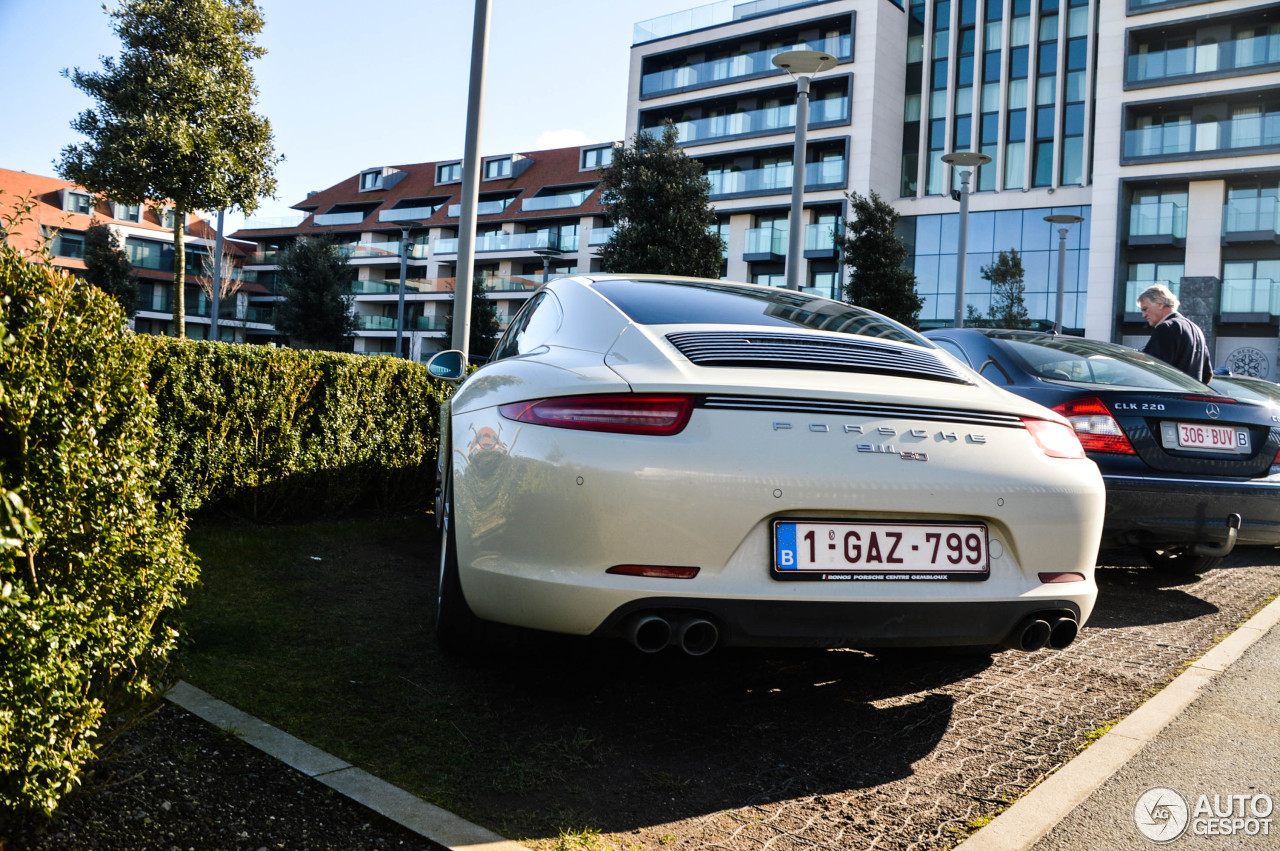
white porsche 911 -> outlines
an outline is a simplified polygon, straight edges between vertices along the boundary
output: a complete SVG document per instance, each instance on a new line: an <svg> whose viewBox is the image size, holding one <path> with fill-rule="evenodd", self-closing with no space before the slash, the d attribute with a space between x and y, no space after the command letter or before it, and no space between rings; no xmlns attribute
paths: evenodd
<svg viewBox="0 0 1280 851"><path fill-rule="evenodd" d="M568 634L622 637L646 653L673 646L695 655L723 646L1003 646L1026 650L1066 647L1089 617L1098 593L1093 574L1104 510L1104 483L1064 418L995 387L918 334L871 311L796 291L700 279L585 275L555 280L536 292L514 319L487 363L464 380L443 412L436 517L442 533L436 634L444 647L468 645L490 621ZM431 359L432 374L457 380L466 366L456 350Z"/></svg>

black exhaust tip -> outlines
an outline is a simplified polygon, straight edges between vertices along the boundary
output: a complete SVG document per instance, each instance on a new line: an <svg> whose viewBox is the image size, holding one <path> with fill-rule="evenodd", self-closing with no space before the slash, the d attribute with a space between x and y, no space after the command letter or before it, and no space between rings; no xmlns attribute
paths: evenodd
<svg viewBox="0 0 1280 851"><path fill-rule="evenodd" d="M642 615L635 616L629 623L626 633L627 640L635 647L645 653L657 653L670 644L673 630L671 624L665 619L657 615Z"/></svg>
<svg viewBox="0 0 1280 851"><path fill-rule="evenodd" d="M1037 615L1029 617L1016 627L1005 641L1003 646L1025 652L1034 652L1043 648L1049 642L1052 631L1051 623Z"/></svg>
<svg viewBox="0 0 1280 851"><path fill-rule="evenodd" d="M1058 617L1051 624L1051 631L1048 643L1049 647L1056 650L1062 650L1069 646L1077 637L1080 627L1074 618L1066 617Z"/></svg>

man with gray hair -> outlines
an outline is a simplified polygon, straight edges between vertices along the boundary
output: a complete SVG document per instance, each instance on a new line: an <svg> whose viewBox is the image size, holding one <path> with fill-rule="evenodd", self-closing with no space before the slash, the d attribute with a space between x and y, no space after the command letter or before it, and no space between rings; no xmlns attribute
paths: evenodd
<svg viewBox="0 0 1280 851"><path fill-rule="evenodd" d="M1145 321L1153 328L1153 333L1142 351L1179 369L1202 383L1207 383L1213 374L1206 338L1198 326L1178 312L1179 300L1165 285L1157 284L1146 289L1138 298L1138 305Z"/></svg>

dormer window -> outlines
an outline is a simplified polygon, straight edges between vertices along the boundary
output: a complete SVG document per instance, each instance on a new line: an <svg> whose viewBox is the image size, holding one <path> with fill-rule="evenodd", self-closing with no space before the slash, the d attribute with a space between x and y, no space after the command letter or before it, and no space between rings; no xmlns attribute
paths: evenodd
<svg viewBox="0 0 1280 851"><path fill-rule="evenodd" d="M611 145L582 149L581 154L580 170L592 170L606 167L611 164L615 146Z"/></svg>
<svg viewBox="0 0 1280 851"><path fill-rule="evenodd" d="M484 162L483 171L483 176L485 180L491 180L509 178L512 176L512 161L511 157L502 157L488 160Z"/></svg>
<svg viewBox="0 0 1280 851"><path fill-rule="evenodd" d="M87 215L93 213L93 205L92 196L86 192L70 189L65 191L64 202L64 211L77 214L83 214Z"/></svg>
<svg viewBox="0 0 1280 851"><path fill-rule="evenodd" d="M142 219L142 205L129 205L112 202L113 218L120 221L136 223L140 223Z"/></svg>
<svg viewBox="0 0 1280 851"><path fill-rule="evenodd" d="M159 217L162 224L166 229L172 230L174 226L175 213L175 209L171 207L167 207L160 210ZM184 227L185 229L185 220Z"/></svg>
<svg viewBox="0 0 1280 851"><path fill-rule="evenodd" d="M457 182L461 181L461 169L462 167L460 162L454 162L452 163L442 164L437 167L436 183L439 184Z"/></svg>
<svg viewBox="0 0 1280 851"><path fill-rule="evenodd" d="M360 191L369 191L383 189L383 173L381 168L367 171L361 173L359 179L359 187Z"/></svg>

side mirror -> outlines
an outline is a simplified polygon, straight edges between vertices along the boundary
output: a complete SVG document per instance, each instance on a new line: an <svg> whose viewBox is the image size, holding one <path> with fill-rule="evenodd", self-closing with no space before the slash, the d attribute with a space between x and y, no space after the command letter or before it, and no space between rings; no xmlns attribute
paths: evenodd
<svg viewBox="0 0 1280 851"><path fill-rule="evenodd" d="M467 367L467 356L460 350L448 350L437 353L430 358L426 365L430 375L452 382L460 381L465 375Z"/></svg>

